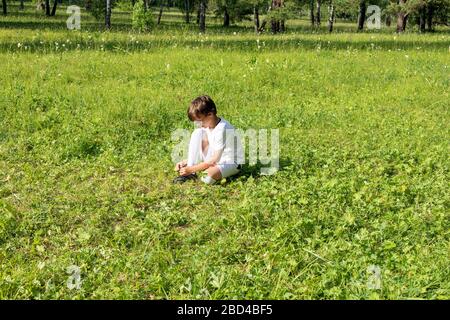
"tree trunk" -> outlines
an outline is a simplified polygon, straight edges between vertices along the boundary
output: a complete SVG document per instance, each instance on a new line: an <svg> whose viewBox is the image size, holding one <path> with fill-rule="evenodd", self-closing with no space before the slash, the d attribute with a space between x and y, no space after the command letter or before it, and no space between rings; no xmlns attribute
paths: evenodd
<svg viewBox="0 0 450 320"><path fill-rule="evenodd" d="M263 31L267 23L267 20L263 20L263 22L262 22L260 27L258 31L261 32Z"/></svg>
<svg viewBox="0 0 450 320"><path fill-rule="evenodd" d="M54 0L54 2L51 13L50 15L53 16L55 16L57 7L57 0Z"/></svg>
<svg viewBox="0 0 450 320"><path fill-rule="evenodd" d="M281 20L280 23L280 32L284 33L286 29L285 24L285 20Z"/></svg>
<svg viewBox="0 0 450 320"><path fill-rule="evenodd" d="M24 0L20 0L20 10L24 10Z"/></svg>
<svg viewBox="0 0 450 320"><path fill-rule="evenodd" d="M390 27L391 25L391 16L389 15L386 16L386 21L385 22L387 27Z"/></svg>
<svg viewBox="0 0 450 320"><path fill-rule="evenodd" d="M333 31L333 24L335 16L335 11L333 3L330 3L329 8L329 14L328 25L328 29L330 33Z"/></svg>
<svg viewBox="0 0 450 320"><path fill-rule="evenodd" d="M200 31L202 33L204 33L206 29L206 25L205 21L206 17L206 5L205 0L201 0L200 5L199 23Z"/></svg>
<svg viewBox="0 0 450 320"><path fill-rule="evenodd" d="M199 24L200 22L200 13L201 7L200 9L201 5L200 4L197 10L197 16L196 23Z"/></svg>
<svg viewBox="0 0 450 320"><path fill-rule="evenodd" d="M3 15L7 15L7 2L6 0L2 0L3 14Z"/></svg>
<svg viewBox="0 0 450 320"><path fill-rule="evenodd" d="M321 0L317 0L316 3L316 10L317 8L316 15L316 20L315 18L317 26L320 27L321 21Z"/></svg>
<svg viewBox="0 0 450 320"><path fill-rule="evenodd" d="M404 32L406 28L407 22L409 15L410 14L405 14L404 17L402 27L402 32Z"/></svg>
<svg viewBox="0 0 450 320"><path fill-rule="evenodd" d="M279 28L279 22L276 20L272 20L271 23L271 29L272 33L276 34L278 32Z"/></svg>
<svg viewBox="0 0 450 320"><path fill-rule="evenodd" d="M162 1L161 3L159 13L157 21L157 25L160 25L161 20L163 12L163 8L164 6Z"/></svg>
<svg viewBox="0 0 450 320"><path fill-rule="evenodd" d="M277 33L280 31L280 22L277 20L272 20L271 25L271 27L272 33L276 34Z"/></svg>
<svg viewBox="0 0 450 320"><path fill-rule="evenodd" d="M260 26L259 15L259 11L258 7L255 6L253 9L254 15L254 19L255 33L258 33L259 31Z"/></svg>
<svg viewBox="0 0 450 320"><path fill-rule="evenodd" d="M186 12L185 17L185 21L188 25L190 22L190 15L189 0L184 0L185 8L185 12Z"/></svg>
<svg viewBox="0 0 450 320"><path fill-rule="evenodd" d="M228 27L230 24L230 18L229 14L227 10L227 7L225 7L224 10L224 18L223 25L224 27Z"/></svg>
<svg viewBox="0 0 450 320"><path fill-rule="evenodd" d="M434 10L433 6L430 4L428 4L427 13L427 28L429 32L433 31L433 24L432 22Z"/></svg>
<svg viewBox="0 0 450 320"><path fill-rule="evenodd" d="M426 8L424 5L419 11L419 29L421 33L423 33L425 32L426 20Z"/></svg>
<svg viewBox="0 0 450 320"><path fill-rule="evenodd" d="M313 27L315 26L315 22L314 7L314 0L310 0L310 14L311 26Z"/></svg>
<svg viewBox="0 0 450 320"><path fill-rule="evenodd" d="M50 0L45 0L45 12L46 16L50 16Z"/></svg>
<svg viewBox="0 0 450 320"><path fill-rule="evenodd" d="M144 7L143 5L144 9L144 13L145 12L149 9L148 0L143 0Z"/></svg>
<svg viewBox="0 0 450 320"><path fill-rule="evenodd" d="M358 24L358 29L359 31L363 30L364 26L364 23L366 19L366 2L365 0L361 0L359 3L359 7Z"/></svg>
<svg viewBox="0 0 450 320"><path fill-rule="evenodd" d="M111 0L106 0L105 20L105 25L108 30L111 28Z"/></svg>
<svg viewBox="0 0 450 320"><path fill-rule="evenodd" d="M275 34L277 31L277 22L276 20L272 18L271 21L271 32ZM272 0L271 8L274 9L276 6L276 0Z"/></svg>
<svg viewBox="0 0 450 320"><path fill-rule="evenodd" d="M398 34L399 33L403 32L406 24L405 17L405 13L403 10L406 0L399 0L400 10L397 14L397 26L396 30Z"/></svg>
<svg viewBox="0 0 450 320"><path fill-rule="evenodd" d="M279 32L281 28L280 20L272 19L271 22L271 29L274 34ZM280 8L282 5L282 1L280 0L272 0L271 8L274 9Z"/></svg>

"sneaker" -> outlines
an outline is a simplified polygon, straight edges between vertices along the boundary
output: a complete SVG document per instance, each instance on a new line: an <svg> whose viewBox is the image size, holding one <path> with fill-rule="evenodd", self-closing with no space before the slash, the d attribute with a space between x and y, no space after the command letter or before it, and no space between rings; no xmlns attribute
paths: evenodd
<svg viewBox="0 0 450 320"><path fill-rule="evenodd" d="M185 182L189 180L193 180L197 178L196 174L189 174L191 175L184 176L180 176L176 177L173 181L173 183L178 184L184 183Z"/></svg>

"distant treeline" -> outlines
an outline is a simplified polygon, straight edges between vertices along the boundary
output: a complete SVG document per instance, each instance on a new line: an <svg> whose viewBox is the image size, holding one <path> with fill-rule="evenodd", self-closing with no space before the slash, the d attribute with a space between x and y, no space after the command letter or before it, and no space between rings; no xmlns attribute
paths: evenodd
<svg viewBox="0 0 450 320"><path fill-rule="evenodd" d="M112 8L117 7L132 11L137 19L144 19L143 23L149 26L154 25L152 14L147 15L147 12L156 13L157 17L156 25L160 23L162 16L168 8L175 8L181 11L184 23L197 23L200 31L205 32L207 24L207 16L212 15L223 18L223 27L228 27L233 23L245 20L252 20L254 24L254 29L257 34L268 30L274 33L285 32L288 20L302 16L310 20L311 27L316 28L326 24L331 33L336 19L355 21L355 28L359 31L363 31L367 19L377 19L387 26L396 25L397 32L401 33L409 26L417 25L419 32L432 32L437 24L448 26L448 19L450 7L450 0L32 0L37 9L41 9L44 16L54 16L59 5L77 5L84 8L99 20L103 20L107 29L111 28L111 20ZM8 15L8 4L13 1L2 0L3 15ZM25 3L31 1L19 0L19 8L24 11ZM367 10L374 5L378 6L379 12Z"/></svg>

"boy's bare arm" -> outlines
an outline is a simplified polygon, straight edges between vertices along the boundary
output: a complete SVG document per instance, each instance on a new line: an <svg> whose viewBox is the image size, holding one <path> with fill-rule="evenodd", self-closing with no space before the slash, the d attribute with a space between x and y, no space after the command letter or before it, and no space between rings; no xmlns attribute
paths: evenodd
<svg viewBox="0 0 450 320"><path fill-rule="evenodd" d="M196 172L203 171L207 169L212 166L214 165L207 162L201 162L199 164L187 167L184 167L180 169L180 175L188 175Z"/></svg>
<svg viewBox="0 0 450 320"><path fill-rule="evenodd" d="M180 175L188 175L197 172L206 170L211 167L216 165L219 160L220 160L223 150L223 149L214 152L210 159L208 159L208 160L192 166L187 166L180 169Z"/></svg>

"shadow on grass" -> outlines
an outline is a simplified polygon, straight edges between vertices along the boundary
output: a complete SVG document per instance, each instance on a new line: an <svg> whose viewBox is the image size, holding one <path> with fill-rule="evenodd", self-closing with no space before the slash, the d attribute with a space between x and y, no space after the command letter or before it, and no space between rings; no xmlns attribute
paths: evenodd
<svg viewBox="0 0 450 320"><path fill-rule="evenodd" d="M66 21L58 20L51 17L44 21L0 21L0 29L18 29L43 30L41 31L50 30L67 30ZM90 21L88 22L82 22L82 30L85 31L97 32L100 31L106 31L103 23L95 21ZM127 31L131 29L130 23L124 22L115 22L113 27L110 31Z"/></svg>
<svg viewBox="0 0 450 320"><path fill-rule="evenodd" d="M79 38L75 34L71 37L72 43L66 43L63 51L84 50L88 51L95 50L130 53L144 51L149 51L164 48L180 47L200 49L204 48L208 49L241 51L248 52L263 52L267 50L300 49L298 50L316 50L320 46L320 50L391 50L414 49L420 48L421 51L448 51L448 43L444 41L429 41L425 38L417 41L375 40L351 39L351 37L344 39L332 39L331 41L316 39L305 38L300 34L290 38L282 38L275 36L272 38L265 38L263 46L258 47L256 40L250 39L233 39L232 37L225 39L190 39L181 35L177 37L171 38L143 39L139 42L127 40L120 40L98 41ZM33 40L22 40L20 49L16 41L5 41L0 44L0 52L61 52L62 48L50 42L40 43L41 39Z"/></svg>
<svg viewBox="0 0 450 320"><path fill-rule="evenodd" d="M10 20L0 21L0 28L5 29L58 30L66 30L66 16L46 17L42 17L31 14L25 18L34 18L39 19L34 21L26 20ZM254 28L250 25L231 25L225 28L219 23L213 23L207 24L206 33L217 34L232 34L235 33L254 35ZM187 24L183 21L179 21L171 17L154 27L154 31L174 31L187 30L195 34L199 32L199 26L194 22ZM324 26L317 28L313 28L307 25L288 25L286 28L286 33L314 34L329 34L328 29ZM124 31L122 32L132 31L131 17L124 14L121 15L116 15L116 19L112 19L111 31ZM82 20L81 25L83 31L89 31L94 32L105 31L104 21L97 21L91 17ZM349 23L342 23L344 24L335 26L333 34L346 33L357 33L356 27ZM392 27L373 31L367 30L363 33L384 34L392 34L396 30ZM435 34L450 34L450 29L439 29L431 32ZM270 30L266 30L263 34L271 34Z"/></svg>
<svg viewBox="0 0 450 320"><path fill-rule="evenodd" d="M271 164L263 164L258 161L258 163L254 165L244 164L241 169L239 173L233 176L227 178L227 184L238 179L242 179L246 180L251 177L256 180L262 177L269 176L261 173L263 173L265 169L269 169ZM292 165L292 161L289 159L279 159L279 166L277 170L272 173L276 175L276 172L282 171L286 168Z"/></svg>

